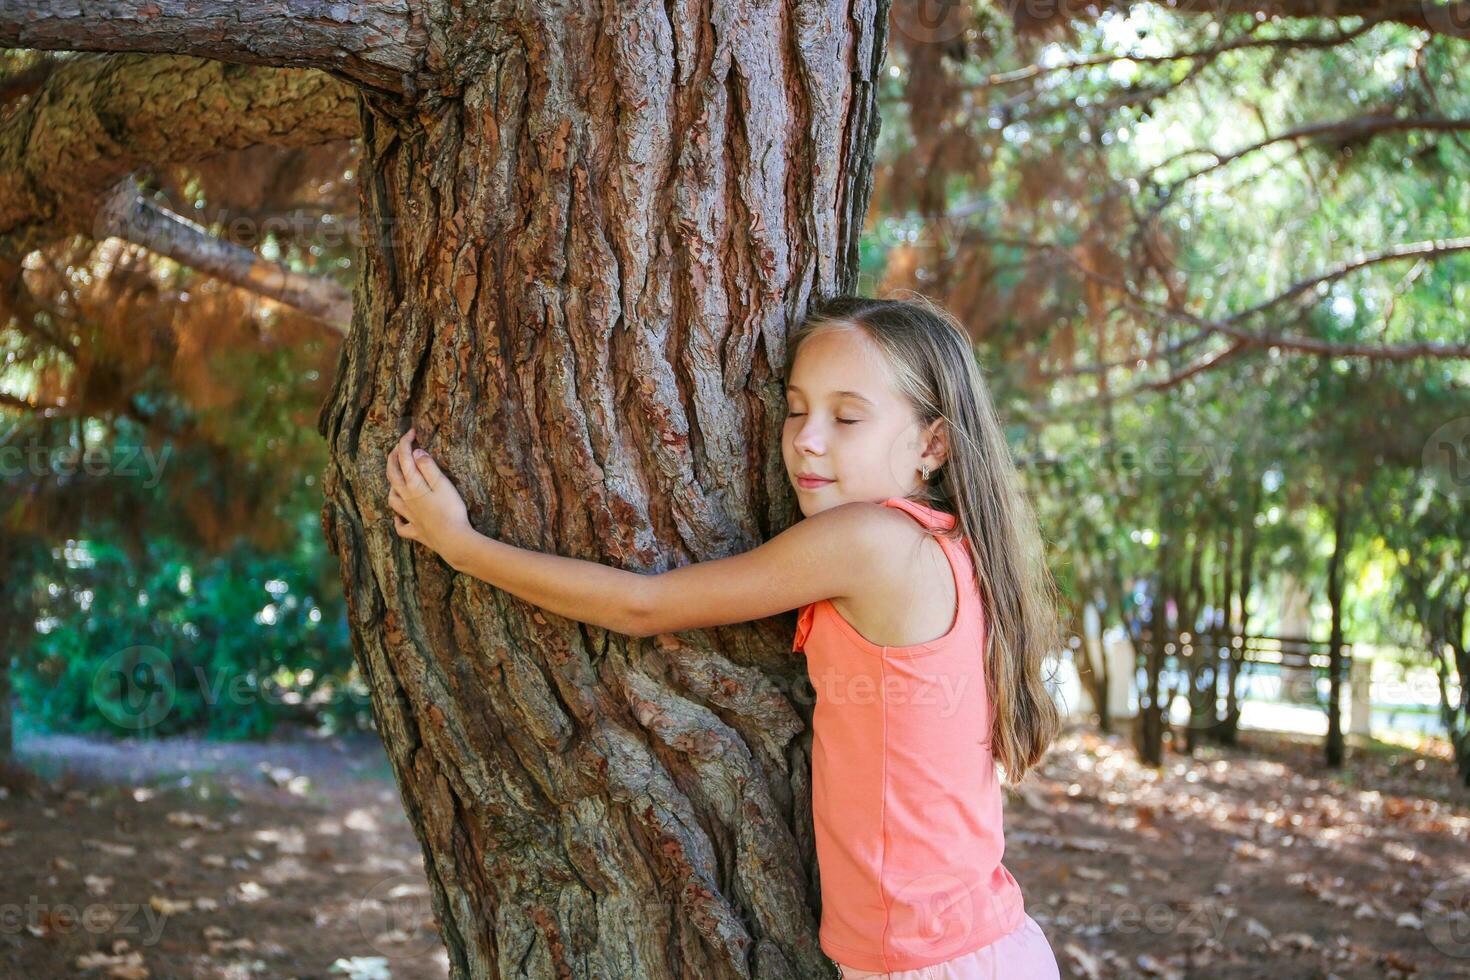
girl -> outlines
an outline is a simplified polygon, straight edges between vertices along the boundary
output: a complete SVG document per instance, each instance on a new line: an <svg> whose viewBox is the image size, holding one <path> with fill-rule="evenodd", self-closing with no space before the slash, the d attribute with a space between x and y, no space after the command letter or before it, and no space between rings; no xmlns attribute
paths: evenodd
<svg viewBox="0 0 1470 980"><path fill-rule="evenodd" d="M1059 715L1040 674L1043 661L1058 644L1053 594L1035 526L966 334L951 316L928 302L839 297L823 304L790 336L782 456L805 519L748 553L650 575L512 546L474 532L458 492L408 431L387 460L396 533L433 549L453 567L560 615L639 637L759 619L801 607L793 650L804 653L817 696L813 715L812 802L822 903L820 945L845 978L1040 980L1060 976L1056 960L1039 926L1025 912L1019 885L1003 865L1002 800L996 763L1014 784L1038 761L1059 728Z"/></svg>

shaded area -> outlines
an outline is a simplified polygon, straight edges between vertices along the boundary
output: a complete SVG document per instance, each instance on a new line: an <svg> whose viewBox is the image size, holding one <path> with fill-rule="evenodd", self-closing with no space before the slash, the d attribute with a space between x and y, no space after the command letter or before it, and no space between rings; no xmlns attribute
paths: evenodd
<svg viewBox="0 0 1470 980"><path fill-rule="evenodd" d="M374 976L437 978L449 973L444 948L434 927L420 856L379 741L374 735L285 741L218 743L185 737L148 743L115 743L95 737L39 735L19 739L18 758L44 776L34 795L14 790L0 802L0 868L7 918L0 932L0 975L12 977L72 976L191 978Z"/></svg>

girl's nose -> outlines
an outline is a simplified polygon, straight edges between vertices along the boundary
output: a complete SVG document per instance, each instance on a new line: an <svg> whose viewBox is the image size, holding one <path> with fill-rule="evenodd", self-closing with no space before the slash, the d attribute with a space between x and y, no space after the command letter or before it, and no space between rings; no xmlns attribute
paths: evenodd
<svg viewBox="0 0 1470 980"><path fill-rule="evenodd" d="M822 439L818 424L814 424L809 416L801 425L793 444L797 450L806 453L820 454L822 450Z"/></svg>

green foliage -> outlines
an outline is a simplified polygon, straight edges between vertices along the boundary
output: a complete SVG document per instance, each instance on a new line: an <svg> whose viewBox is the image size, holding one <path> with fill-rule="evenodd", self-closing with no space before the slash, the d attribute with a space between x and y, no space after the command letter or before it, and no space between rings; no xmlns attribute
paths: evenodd
<svg viewBox="0 0 1470 980"><path fill-rule="evenodd" d="M1470 335L1470 142L1463 127L1470 113L1463 38L1349 16L1283 17L1174 11L1158 4L1108 10L1066 32L1021 35L998 8L976 7L975 30L945 46L899 36L879 88L884 106L863 272L874 293L912 287L944 303L970 328L1045 535L1073 628L1091 604L1107 628L1149 619L1158 596L1196 616L1181 631L1222 623L1255 635L1299 631L1322 642L1330 635L1328 580L1341 512L1345 640L1400 647L1422 665L1431 646L1428 618L1442 636L1463 634L1470 489L1470 358L1423 355L1424 347L1463 346ZM1305 590L1311 621L1302 626L1284 595ZM1455 728L1470 735L1468 701Z"/></svg>
<svg viewBox="0 0 1470 980"><path fill-rule="evenodd" d="M284 717L306 717L334 728L366 724L369 706L354 667L340 591L319 573L324 557L319 531L303 522L295 548L285 553L265 553L243 543L216 557L206 557L166 537L150 539L142 556L132 556L105 538L67 542L29 572L38 629L22 651L14 677L21 709L46 728L61 731L97 731L136 735L165 735L189 730L224 738L260 737ZM127 671L140 658L151 666L146 680L162 686L159 716L145 719L127 706L131 682L111 683L117 670Z"/></svg>

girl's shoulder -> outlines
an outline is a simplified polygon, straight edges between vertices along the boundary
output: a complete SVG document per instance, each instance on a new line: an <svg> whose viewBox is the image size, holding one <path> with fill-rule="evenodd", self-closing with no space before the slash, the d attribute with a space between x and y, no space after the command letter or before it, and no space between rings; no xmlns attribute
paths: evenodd
<svg viewBox="0 0 1470 980"><path fill-rule="evenodd" d="M948 635L959 621L960 590L969 584L963 543L952 535L955 517L911 499L894 497L877 503L865 516L868 553L882 555L863 574L864 587L843 598L830 601L833 608L865 643L902 648L929 643ZM809 627L813 610L807 612Z"/></svg>

